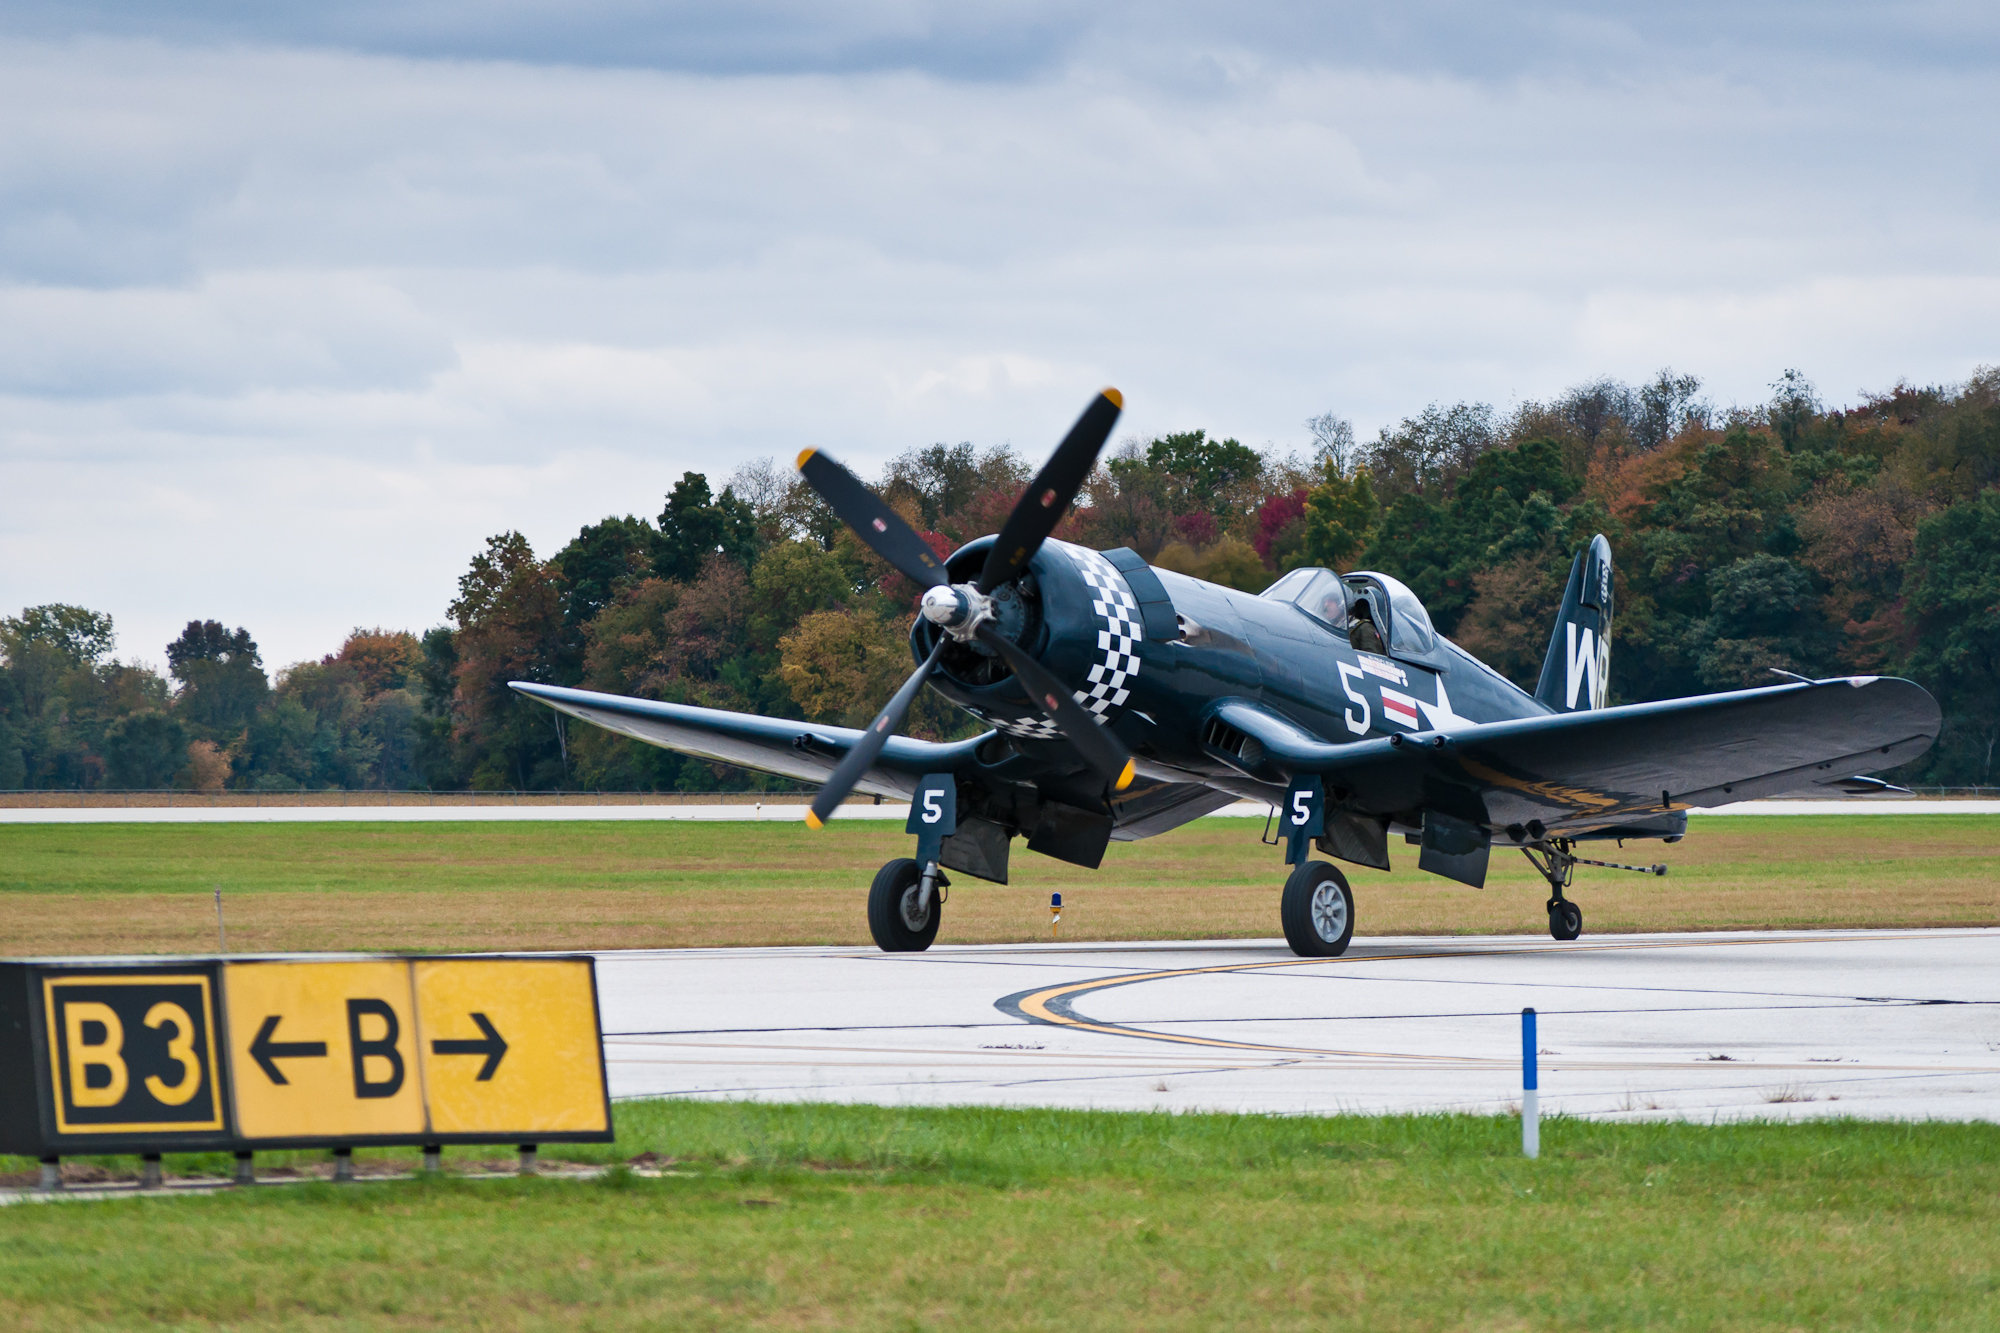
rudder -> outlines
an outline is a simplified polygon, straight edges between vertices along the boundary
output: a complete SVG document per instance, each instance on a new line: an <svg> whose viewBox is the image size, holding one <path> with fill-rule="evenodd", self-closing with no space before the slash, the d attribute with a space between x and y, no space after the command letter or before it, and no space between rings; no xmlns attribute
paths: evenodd
<svg viewBox="0 0 2000 1333"><path fill-rule="evenodd" d="M1607 699L1613 602L1612 556L1608 540L1601 534L1595 536L1586 550L1577 553L1534 696L1556 712L1584 711L1603 707Z"/></svg>

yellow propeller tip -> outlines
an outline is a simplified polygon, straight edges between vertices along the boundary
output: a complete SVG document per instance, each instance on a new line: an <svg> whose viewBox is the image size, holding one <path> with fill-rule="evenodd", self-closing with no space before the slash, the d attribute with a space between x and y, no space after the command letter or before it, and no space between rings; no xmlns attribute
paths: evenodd
<svg viewBox="0 0 2000 1333"><path fill-rule="evenodd" d="M816 830L823 828L824 823L814 811L808 809L805 816L805 821L809 828Z"/></svg>
<svg viewBox="0 0 2000 1333"><path fill-rule="evenodd" d="M1136 769L1134 760L1129 757L1115 784L1114 789L1120 791L1127 789L1134 780Z"/></svg>
<svg viewBox="0 0 2000 1333"><path fill-rule="evenodd" d="M1122 410L1124 401L1122 393L1115 388L1107 388L1102 391L1102 396L1112 403L1116 407Z"/></svg>
<svg viewBox="0 0 2000 1333"><path fill-rule="evenodd" d="M806 464L816 453L816 449L806 448L797 455L795 466L802 471Z"/></svg>

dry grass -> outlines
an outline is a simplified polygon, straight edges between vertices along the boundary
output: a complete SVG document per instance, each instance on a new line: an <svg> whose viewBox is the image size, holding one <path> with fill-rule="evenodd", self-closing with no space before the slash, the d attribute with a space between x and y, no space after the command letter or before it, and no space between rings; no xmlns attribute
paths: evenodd
<svg viewBox="0 0 2000 1333"><path fill-rule="evenodd" d="M0 955L211 951L215 945L212 887L223 887L232 951L359 949L463 950L867 943L862 898L876 865L909 849L897 825L855 822L815 834L796 824L629 823L18 826L0 827ZM1575 893L1592 933L1649 930L1993 925L2000 922L2000 820L1989 816L1698 818L1686 843L1604 847L1601 859L1667 860L1673 871L1665 880L1583 867ZM1115 845L1097 873L1014 850L1014 884L996 887L961 876L952 890L942 938L953 943L1047 939L1049 893L1063 892L1065 940L1273 936L1283 868L1278 849L1259 846L1257 821L1216 819L1144 843ZM1397 848L1394 874L1351 868L1362 934L1540 932L1546 890L1518 855L1496 853L1489 887L1475 891L1414 871L1414 849Z"/></svg>

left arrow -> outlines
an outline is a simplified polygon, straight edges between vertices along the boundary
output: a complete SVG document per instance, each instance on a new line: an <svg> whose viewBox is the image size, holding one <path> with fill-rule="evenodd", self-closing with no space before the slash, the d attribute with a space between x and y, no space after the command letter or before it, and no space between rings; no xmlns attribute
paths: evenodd
<svg viewBox="0 0 2000 1333"><path fill-rule="evenodd" d="M276 1014L267 1016L249 1047L249 1053L274 1085L287 1085L288 1081L275 1062L279 1059L323 1057L327 1054L326 1043L316 1041L294 1042L277 1042L272 1039L282 1018Z"/></svg>

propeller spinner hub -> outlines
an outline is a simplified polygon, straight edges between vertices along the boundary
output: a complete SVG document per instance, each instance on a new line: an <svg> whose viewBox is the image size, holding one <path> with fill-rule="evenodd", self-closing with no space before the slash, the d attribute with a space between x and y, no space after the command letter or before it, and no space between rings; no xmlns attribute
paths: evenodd
<svg viewBox="0 0 2000 1333"><path fill-rule="evenodd" d="M919 609L923 617L960 639L969 637L979 624L992 614L989 600L970 585L932 587L923 594Z"/></svg>

